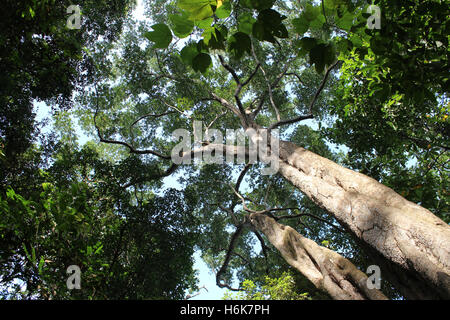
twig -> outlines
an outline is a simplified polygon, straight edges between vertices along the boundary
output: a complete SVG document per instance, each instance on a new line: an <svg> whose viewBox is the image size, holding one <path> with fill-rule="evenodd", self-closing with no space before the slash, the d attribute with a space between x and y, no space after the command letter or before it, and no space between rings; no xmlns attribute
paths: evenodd
<svg viewBox="0 0 450 320"><path fill-rule="evenodd" d="M277 120L278 121L282 120L281 119L281 116L279 110L274 101L272 87L268 79L267 75L265 71L261 65L256 54L254 49L253 42L251 44L251 48L253 56L255 60L258 64L259 65L264 77L268 87L269 99L274 110L276 114Z"/></svg>
<svg viewBox="0 0 450 320"><path fill-rule="evenodd" d="M171 112L167 112L160 114L147 114L140 117L135 121L131 124L131 127L135 126L137 123L145 119L146 118L152 117L157 119L167 115L175 113L174 111L169 111Z"/></svg>

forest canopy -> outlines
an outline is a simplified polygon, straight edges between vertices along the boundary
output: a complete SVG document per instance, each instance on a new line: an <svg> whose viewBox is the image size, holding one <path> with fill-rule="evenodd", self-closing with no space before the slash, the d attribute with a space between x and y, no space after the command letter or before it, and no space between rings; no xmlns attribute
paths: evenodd
<svg viewBox="0 0 450 320"><path fill-rule="evenodd" d="M245 0L145 0L138 5L135 0L67 0L6 1L0 16L0 299L190 299L202 290L193 255L197 251L216 279L216 286L227 289L226 299L278 299L283 300L348 299L450 299L450 292L449 77L450 10L447 1L431 0L392 1L336 0L311 1ZM70 288L68 267L77 266L81 272L81 289ZM136 19L136 7L140 8L143 19ZM367 270L379 270L376 278Z"/></svg>

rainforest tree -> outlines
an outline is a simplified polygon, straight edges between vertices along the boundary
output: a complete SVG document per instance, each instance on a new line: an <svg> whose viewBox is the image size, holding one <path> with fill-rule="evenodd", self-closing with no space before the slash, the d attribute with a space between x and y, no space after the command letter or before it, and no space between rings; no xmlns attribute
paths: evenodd
<svg viewBox="0 0 450 320"><path fill-rule="evenodd" d="M186 190L199 190L200 186L215 184L202 195L199 212L213 224L208 228L235 228L222 265L217 271L217 285L232 288L226 282L227 268L240 237L248 227L264 245L268 240L287 261L318 287L337 299L356 298L384 298L381 293L366 287L367 277L344 257L306 238L291 227L280 224L280 220L303 217L297 214L306 198L325 211L354 239L375 264L381 266L385 276L406 298L448 298L448 243L450 230L447 224L425 207L409 201L389 187L370 177L352 170L303 147L300 122L310 119L331 120L333 115L338 115L337 124L329 128L332 138L357 136L359 148L353 148L353 140L348 144L361 159L364 154L361 150L389 150L388 155L403 157L403 141L413 148L426 141L445 152L446 123L445 110L449 79L439 73L438 81L426 81L426 68L445 69L448 64L446 30L448 23L443 2L431 1L436 15L424 12L424 4L416 2L396 6L379 1L382 16L362 2L356 4L350 1L296 2L256 1L185 1L168 4L153 17L155 23L126 36L111 70L113 84L102 82L83 101L92 111L95 130L101 142L123 147L131 153L160 158L168 173L183 171ZM206 128L255 130L255 139L262 139L267 130L282 129L279 153L272 150L270 157L275 157L280 169L276 179L283 177L282 188L288 188L286 182L302 193L293 199L293 205L284 207L291 200L282 196L273 200L253 198L257 190L265 187L255 175L258 166L247 164L240 173L229 175L237 167L229 164L180 167L171 163L170 154L174 144L166 143L173 131L180 128L193 130L195 120L204 122ZM184 154L187 158L212 150L217 153L240 151L204 135L195 149ZM413 89L398 83L409 78L409 68L419 68L424 94L412 94ZM429 130L442 130L432 141L426 136L433 134L418 128L417 139L409 124L419 117L425 122L428 114L435 121ZM372 135L371 141L383 134L387 125L395 131L396 143L364 144L364 137ZM394 36L420 23L405 13L416 12L426 24L410 35L405 45ZM254 188L247 194L241 193L240 186L248 173ZM440 206L446 206L446 189L440 189L433 197ZM386 29L372 29L367 21L379 18ZM438 162L440 171L447 155L433 163L428 163L430 172ZM151 42L144 50L139 46L141 34ZM352 129L372 124L363 136ZM415 54L419 60L408 60L408 52ZM350 79L354 69L362 77ZM182 46L172 38L185 39ZM342 89L331 87L340 81ZM406 59L401 64L394 59ZM353 114L363 113L356 119ZM284 211L290 214L278 216Z"/></svg>
<svg viewBox="0 0 450 320"><path fill-rule="evenodd" d="M295 279L299 292L312 292L314 297L340 299L381 299L400 297L415 299L450 298L448 199L448 8L443 1L375 1L373 6L365 1L329 0L320 1L230 0L196 0L158 1L147 2L148 21L140 23L129 21L118 41L95 45L85 56L86 62L93 66L92 77L96 81L76 93L74 112L86 132L100 143L95 147L102 159L123 170L111 171L124 193L139 195L138 210L143 210L162 189L153 179L173 184L175 179L189 205L185 223L197 226L196 247L216 275L217 285L232 290L246 289L244 279L256 280L263 288L265 276L280 278L285 271L296 271ZM368 265L380 266L384 285L374 289L365 271ZM227 130L246 132L251 141L244 145L228 144L236 137L226 135ZM267 154L258 153L257 163L251 161L251 146L258 141ZM190 134L182 140L186 147L178 153L179 140L172 134L181 128ZM262 170L268 162L276 163L277 174L265 176ZM160 221L167 230L175 231L174 220ZM96 171L84 170L84 178L93 179ZM174 162L174 151L187 162L183 164ZM203 155L212 156L216 163L199 161ZM232 285L233 275L237 275L240 285ZM136 165L134 161L141 161L152 168Z"/></svg>

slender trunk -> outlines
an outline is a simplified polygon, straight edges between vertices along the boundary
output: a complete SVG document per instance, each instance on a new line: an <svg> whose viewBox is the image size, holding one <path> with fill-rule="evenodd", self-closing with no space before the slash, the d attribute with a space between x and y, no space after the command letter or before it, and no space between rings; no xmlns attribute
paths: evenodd
<svg viewBox="0 0 450 320"><path fill-rule="evenodd" d="M366 251L382 269L382 276L390 281L407 299L450 299L450 227L428 210L403 198L391 189L362 174L352 171L289 142L280 141L279 170L280 174L318 205L326 210L332 215L353 235Z"/></svg>
<svg viewBox="0 0 450 320"><path fill-rule="evenodd" d="M299 271L314 284L317 288L326 292L334 299L339 300L382 300L387 299L378 289L369 289L367 285L368 281L367 275L358 269L347 259L333 251L317 244L313 241L302 236L291 227L282 225L276 222L273 218L260 214L250 214L251 225L264 234L267 238L280 252L283 257L288 263Z"/></svg>

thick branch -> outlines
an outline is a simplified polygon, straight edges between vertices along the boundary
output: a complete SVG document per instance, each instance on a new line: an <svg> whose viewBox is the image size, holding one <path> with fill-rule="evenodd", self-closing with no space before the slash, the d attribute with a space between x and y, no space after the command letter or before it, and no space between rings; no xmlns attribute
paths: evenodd
<svg viewBox="0 0 450 320"><path fill-rule="evenodd" d="M288 263L299 271L307 278L318 288L328 293L332 298L341 300L356 299L361 300L370 299L383 300L388 299L378 289L369 289L367 285L368 281L367 275L360 271L347 259L335 252L329 249L318 245L313 241L302 236L291 227L282 225L278 223L272 218L265 215L257 214L251 214L250 219L252 226L263 233L274 246L279 250L283 257Z"/></svg>
<svg viewBox="0 0 450 320"><path fill-rule="evenodd" d="M271 125L268 130L272 130L284 125L288 125L292 124L306 120L310 119L314 119L314 116L311 114L307 115L302 115L292 119L279 121Z"/></svg>
<svg viewBox="0 0 450 320"><path fill-rule="evenodd" d="M241 120L241 123L244 127L245 125L245 120L244 115L242 115L238 109L228 101L225 99L221 97L220 97L214 93L211 93L211 98L212 96L213 100L218 102L224 107L229 110L234 114Z"/></svg>
<svg viewBox="0 0 450 320"><path fill-rule="evenodd" d="M241 291L241 289L232 288L232 287L224 283L221 279L222 276L226 271L230 262L233 251L237 243L237 241L242 233L244 228L244 224L240 224L242 225L238 226L235 232L232 236L230 242L226 255L226 256L221 268L219 270L216 275L216 284L221 288L226 288L232 291Z"/></svg>
<svg viewBox="0 0 450 320"><path fill-rule="evenodd" d="M389 270L385 276L408 298L416 299L433 298L449 298L450 286L449 247L441 245L450 241L450 227L428 210L403 198L393 190L371 178L343 167L333 161L319 156L290 142L280 141L280 174L300 190L317 205L326 210L349 232L364 245L364 249L373 256L377 264ZM413 282L414 286L408 285Z"/></svg>

